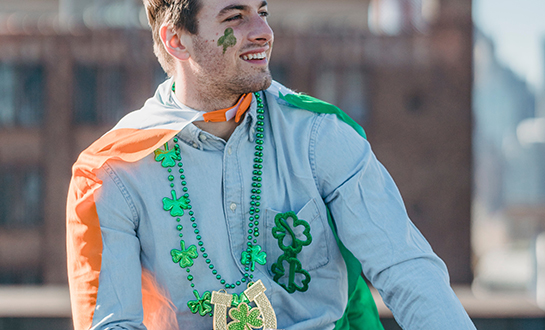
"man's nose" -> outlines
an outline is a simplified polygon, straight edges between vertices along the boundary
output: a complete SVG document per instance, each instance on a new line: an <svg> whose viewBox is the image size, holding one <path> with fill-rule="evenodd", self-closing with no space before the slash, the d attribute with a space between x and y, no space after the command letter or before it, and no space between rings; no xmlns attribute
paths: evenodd
<svg viewBox="0 0 545 330"><path fill-rule="evenodd" d="M273 40L274 34L265 17L260 16L262 15L256 14L252 19L251 30L248 36L248 40L255 42L268 42Z"/></svg>

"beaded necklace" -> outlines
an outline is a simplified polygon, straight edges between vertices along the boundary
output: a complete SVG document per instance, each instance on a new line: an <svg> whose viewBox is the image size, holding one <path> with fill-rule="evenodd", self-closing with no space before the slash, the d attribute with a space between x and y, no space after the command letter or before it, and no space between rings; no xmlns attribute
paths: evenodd
<svg viewBox="0 0 545 330"><path fill-rule="evenodd" d="M266 254L258 243L259 231L263 161L264 127L264 107L260 94L254 93L257 103L257 124L255 136L255 147L252 176L252 184L248 223L247 249L241 253L241 262L245 267L245 272L239 280L229 283L218 272L207 251L200 232L195 212L192 207L183 166L178 137L173 138L174 149L170 149L166 142L163 149L154 150L155 160L168 170L168 179L171 190L171 198L167 197L162 199L163 207L176 221L176 229L180 238L180 249L173 249L169 252L173 262L178 264L187 271L187 278L196 299L188 301L187 305L193 314L199 313L201 316L214 315L211 305L216 298L216 303L223 307L240 306L241 310L248 309L248 303L255 301L262 316L269 314L268 319L262 321L272 326L276 324L276 319L268 300L262 293L266 290L260 281L256 281L260 285L252 285L253 273L255 269L255 262L263 266L266 262ZM230 295L223 290L216 292L205 291L201 296L195 288L194 277L191 273L191 268L199 257L198 250L202 253L202 257L216 280L226 289L233 289L247 282L249 288L242 293ZM184 210L188 213L190 222L198 247L194 245L186 246L181 218L185 214ZM174 186L175 177L173 173L177 165L183 193L179 198ZM225 299L230 300L229 305L225 303ZM274 324L272 322L271 311L274 318Z"/></svg>

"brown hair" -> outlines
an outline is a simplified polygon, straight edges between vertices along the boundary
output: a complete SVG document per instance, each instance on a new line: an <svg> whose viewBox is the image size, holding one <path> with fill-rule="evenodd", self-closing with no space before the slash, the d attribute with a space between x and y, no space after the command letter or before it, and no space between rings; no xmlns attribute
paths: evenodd
<svg viewBox="0 0 545 330"><path fill-rule="evenodd" d="M172 24L175 29L184 30L192 34L197 34L198 28L197 15L201 7L201 0L142 0L147 12L148 22L152 30L152 34L154 43L154 52L157 57L159 62L166 73L171 77L174 73L174 63L172 58L164 48L160 38L160 28L162 24L166 22Z"/></svg>

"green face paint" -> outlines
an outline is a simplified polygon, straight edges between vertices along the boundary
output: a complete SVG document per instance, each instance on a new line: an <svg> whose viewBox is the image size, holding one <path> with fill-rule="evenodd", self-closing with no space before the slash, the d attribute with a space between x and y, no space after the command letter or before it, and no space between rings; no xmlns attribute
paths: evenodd
<svg viewBox="0 0 545 330"><path fill-rule="evenodd" d="M234 37L234 32L232 28L228 28L224 31L224 35L219 38L217 42L218 47L219 46L223 46L223 53L224 55L228 47L234 46L237 42L237 40L235 36Z"/></svg>

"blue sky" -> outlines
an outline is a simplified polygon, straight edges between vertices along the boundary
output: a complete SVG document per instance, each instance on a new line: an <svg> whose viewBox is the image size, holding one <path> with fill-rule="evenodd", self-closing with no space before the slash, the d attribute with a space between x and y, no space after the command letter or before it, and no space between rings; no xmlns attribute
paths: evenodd
<svg viewBox="0 0 545 330"><path fill-rule="evenodd" d="M509 67L536 89L544 89L544 76L545 70L544 66L545 56L545 0L473 0L473 15L475 24L487 35L493 39L496 46L496 54L499 60Z"/></svg>

